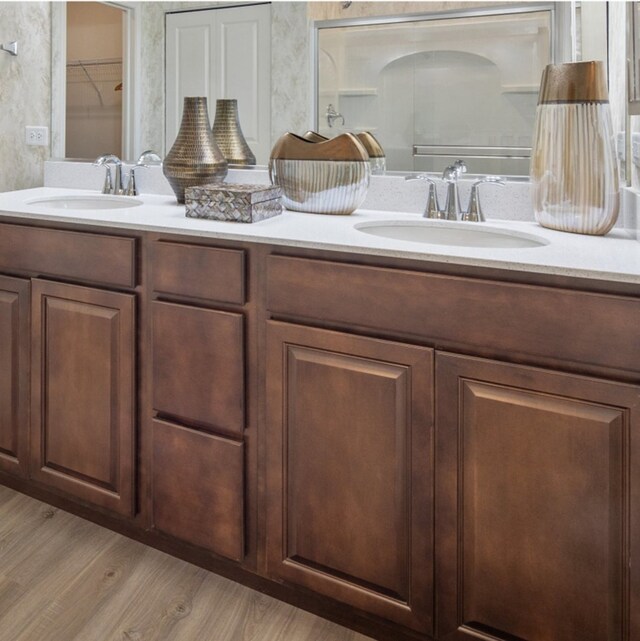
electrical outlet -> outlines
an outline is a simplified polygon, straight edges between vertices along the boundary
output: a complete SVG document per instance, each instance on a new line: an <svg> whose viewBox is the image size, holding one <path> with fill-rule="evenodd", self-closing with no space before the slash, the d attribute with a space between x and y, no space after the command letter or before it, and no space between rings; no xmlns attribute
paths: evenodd
<svg viewBox="0 0 640 641"><path fill-rule="evenodd" d="M26 138L26 145L43 146L47 146L49 143L49 128L45 126L25 126Z"/></svg>

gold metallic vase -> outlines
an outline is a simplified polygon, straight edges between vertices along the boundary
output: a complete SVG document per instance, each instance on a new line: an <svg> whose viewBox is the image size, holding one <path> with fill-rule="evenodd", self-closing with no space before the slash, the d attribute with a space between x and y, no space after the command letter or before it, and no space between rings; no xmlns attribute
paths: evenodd
<svg viewBox="0 0 640 641"><path fill-rule="evenodd" d="M272 183L281 187L283 191L283 204L288 209L310 213L344 215L350 214L362 204L367 193L371 173L368 154L360 141L352 134L344 134L323 142L313 142L291 133L286 133L276 143L271 153L269 172Z"/></svg>
<svg viewBox="0 0 640 641"><path fill-rule="evenodd" d="M386 170L386 156L384 151L378 140L369 131L354 134L362 144L368 155L372 174L383 174ZM311 142L326 142L328 138L314 131L309 130L301 137Z"/></svg>
<svg viewBox="0 0 640 641"><path fill-rule="evenodd" d="M198 186L223 181L227 173L227 162L217 145L211 130L207 107L207 97L185 97L181 126L174 144L163 162L163 172L175 193L179 204L184 204L186 187Z"/></svg>
<svg viewBox="0 0 640 641"><path fill-rule="evenodd" d="M386 155L379 141L370 132L366 131L365 132L357 133L356 135L365 148L369 156L372 174L383 174L386 170Z"/></svg>
<svg viewBox="0 0 640 641"><path fill-rule="evenodd" d="M213 135L222 153L227 160L229 164L240 165L256 165L256 159L245 139L241 129L238 114L237 99L218 99L216 103L216 111L213 128Z"/></svg>
<svg viewBox="0 0 640 641"><path fill-rule="evenodd" d="M588 62L548 65L543 72L537 108L531 162L532 196L535 216L540 225L556 230L593 235L604 235L615 225L619 210L619 178L604 66L602 62Z"/></svg>

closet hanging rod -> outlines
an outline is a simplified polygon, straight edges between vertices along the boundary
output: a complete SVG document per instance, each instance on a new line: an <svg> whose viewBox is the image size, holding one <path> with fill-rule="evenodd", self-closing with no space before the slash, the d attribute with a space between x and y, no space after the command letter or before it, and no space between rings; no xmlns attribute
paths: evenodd
<svg viewBox="0 0 640 641"><path fill-rule="evenodd" d="M106 59L84 60L76 60L68 61L66 67L86 67L101 66L117 64L122 64L122 58L114 58L112 59Z"/></svg>
<svg viewBox="0 0 640 641"><path fill-rule="evenodd" d="M9 42L7 45L1 44L0 45L0 50L6 51L8 53L12 56L17 56L18 54L18 45L17 41L11 41L13 42Z"/></svg>

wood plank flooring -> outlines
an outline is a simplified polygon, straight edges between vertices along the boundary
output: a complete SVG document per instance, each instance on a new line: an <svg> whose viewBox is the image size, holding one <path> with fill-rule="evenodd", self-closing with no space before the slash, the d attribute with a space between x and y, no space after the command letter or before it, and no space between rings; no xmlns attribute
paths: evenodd
<svg viewBox="0 0 640 641"><path fill-rule="evenodd" d="M4 487L0 486L0 641L369 641L366 637L165 554L94 524Z"/></svg>

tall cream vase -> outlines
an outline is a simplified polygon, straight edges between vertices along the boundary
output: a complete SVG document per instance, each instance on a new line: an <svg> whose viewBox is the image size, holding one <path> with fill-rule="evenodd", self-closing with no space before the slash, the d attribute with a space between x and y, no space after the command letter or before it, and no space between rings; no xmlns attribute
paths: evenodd
<svg viewBox="0 0 640 641"><path fill-rule="evenodd" d="M604 236L614 225L619 213L619 179L604 66L602 62L585 62L548 65L543 72L536 114L530 172L534 213L539 224L552 229L569 232Z"/></svg>

